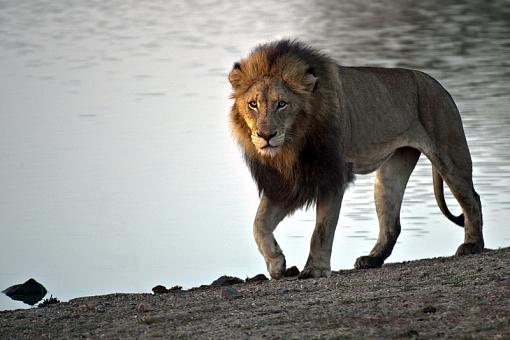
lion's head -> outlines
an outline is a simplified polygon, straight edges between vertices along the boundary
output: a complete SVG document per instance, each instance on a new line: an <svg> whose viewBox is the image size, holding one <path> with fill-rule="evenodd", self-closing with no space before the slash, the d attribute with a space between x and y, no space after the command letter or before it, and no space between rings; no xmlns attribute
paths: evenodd
<svg viewBox="0 0 510 340"><path fill-rule="evenodd" d="M352 177L351 167L343 162L340 144L341 138L338 115L339 110L338 91L339 86L338 71L336 64L326 56L297 41L282 40L257 46L246 58L235 64L229 75L229 80L233 87L232 97L234 101L230 114L232 133L241 146L248 166L260 192L290 211L315 202L320 193L340 193Z"/></svg>
<svg viewBox="0 0 510 340"><path fill-rule="evenodd" d="M235 64L229 75L229 79L233 89L232 97L235 101L231 115L233 131L235 136L247 151L254 151L263 159L269 159L281 154L283 150L295 147L299 140L299 136L308 108L317 79L311 67L296 55L285 53L293 45L290 41L289 43L271 46L267 45L260 46L256 49L246 58ZM294 125L299 118L301 127L298 131Z"/></svg>

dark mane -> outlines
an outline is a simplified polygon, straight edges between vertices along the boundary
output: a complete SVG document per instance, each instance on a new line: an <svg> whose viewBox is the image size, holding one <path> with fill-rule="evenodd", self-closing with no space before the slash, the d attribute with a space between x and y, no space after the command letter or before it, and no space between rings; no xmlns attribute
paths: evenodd
<svg viewBox="0 0 510 340"><path fill-rule="evenodd" d="M255 48L252 53L261 53L265 54L267 63L271 68L280 57L291 55L296 57L309 65L313 72L313 65L322 64L332 61L328 57L317 50L310 47L303 43L296 40L284 39L260 45Z"/></svg>
<svg viewBox="0 0 510 340"><path fill-rule="evenodd" d="M244 152L245 159L258 188L259 194L263 193L272 201L291 211L295 210L303 206L308 207L316 203L319 195L342 195L346 187L354 178L351 164L346 162L342 159L334 141L310 140L306 142L298 157L293 169L289 169L291 176L285 176L279 171L270 165L262 163L258 157L254 157Z"/></svg>

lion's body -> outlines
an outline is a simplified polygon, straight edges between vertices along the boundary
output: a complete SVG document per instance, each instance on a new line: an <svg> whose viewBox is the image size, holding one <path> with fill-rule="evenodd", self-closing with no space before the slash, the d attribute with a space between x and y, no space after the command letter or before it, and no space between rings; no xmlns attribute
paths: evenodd
<svg viewBox="0 0 510 340"><path fill-rule="evenodd" d="M456 147L462 147L466 156L467 147L459 114L455 105L446 91L432 78L418 71L401 69L339 67L339 78L342 79L340 87L340 98L361 98L365 100L349 100L341 101L339 114L345 133L352 133L344 138L344 158L354 164L354 171L361 174L372 172L398 148L407 146L415 148L427 154L438 148L434 144L448 146L444 127L448 127L456 133ZM466 159L465 164L470 166L470 160ZM438 116L437 112L446 113Z"/></svg>
<svg viewBox="0 0 510 340"><path fill-rule="evenodd" d="M229 77L233 87L234 104L231 111L232 131L242 147L248 164L262 196L254 226L254 236L272 277L279 278L285 268L284 256L271 233L284 217L301 206L317 203L317 223L312 239L309 259L300 277L327 276L330 272L329 263L333 238L344 190L353 179L354 173L368 173L376 170L375 198L380 227L379 239L369 256L360 257L355 264L357 268L379 267L390 254L400 231L400 208L407 181L421 153L425 154L433 164L434 186L438 203L445 216L459 224L465 222L466 236L464 244L459 247L458 254L477 252L483 248L481 204L471 181L472 164L459 113L451 97L437 81L422 72L412 70L339 66L326 56L299 43L284 40L260 46L247 58L236 64ZM447 209L442 192L442 179L447 182L462 207L465 217L454 217Z"/></svg>

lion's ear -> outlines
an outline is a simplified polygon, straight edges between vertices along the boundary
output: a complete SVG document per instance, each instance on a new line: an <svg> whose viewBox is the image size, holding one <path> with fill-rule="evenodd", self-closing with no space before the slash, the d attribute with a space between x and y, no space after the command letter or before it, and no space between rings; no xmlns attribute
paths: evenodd
<svg viewBox="0 0 510 340"><path fill-rule="evenodd" d="M242 74L241 67L240 63L236 62L230 72L228 77L229 81L234 89L239 87L241 83L242 78Z"/></svg>
<svg viewBox="0 0 510 340"><path fill-rule="evenodd" d="M303 84L308 92L312 92L315 90L317 83L317 78L311 69L308 69L303 79Z"/></svg>

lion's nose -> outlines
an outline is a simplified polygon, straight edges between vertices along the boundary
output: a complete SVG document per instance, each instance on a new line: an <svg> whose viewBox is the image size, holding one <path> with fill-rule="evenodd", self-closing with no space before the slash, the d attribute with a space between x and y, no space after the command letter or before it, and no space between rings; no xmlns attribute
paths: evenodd
<svg viewBox="0 0 510 340"><path fill-rule="evenodd" d="M269 133L265 133L260 131L257 131L256 133L258 137L260 137L268 141L273 137L277 135L277 133L276 131L270 134Z"/></svg>

